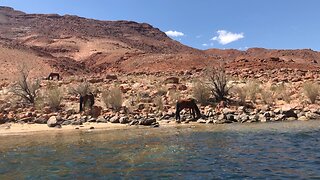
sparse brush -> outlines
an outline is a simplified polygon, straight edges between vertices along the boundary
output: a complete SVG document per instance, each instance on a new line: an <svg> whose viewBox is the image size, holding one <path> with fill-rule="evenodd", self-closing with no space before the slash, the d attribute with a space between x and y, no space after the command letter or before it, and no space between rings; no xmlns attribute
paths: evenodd
<svg viewBox="0 0 320 180"><path fill-rule="evenodd" d="M91 92L92 92L92 88L91 88L89 83L88 82L84 82L82 83L81 83L75 87L70 87L69 90L69 94L78 95L84 96L85 95Z"/></svg>
<svg viewBox="0 0 320 180"><path fill-rule="evenodd" d="M157 89L157 95L162 96L166 95L167 91L164 86L158 86Z"/></svg>
<svg viewBox="0 0 320 180"><path fill-rule="evenodd" d="M261 91L260 86L260 84L258 82L254 81L250 81L250 82L246 84L245 88L246 94L247 92L247 96L252 102L256 102L257 94Z"/></svg>
<svg viewBox="0 0 320 180"><path fill-rule="evenodd" d="M107 91L102 92L102 99L104 103L107 107L110 107L116 111L119 111L121 109L123 100L121 89L117 86L115 87L113 87Z"/></svg>
<svg viewBox="0 0 320 180"><path fill-rule="evenodd" d="M246 100L246 96L247 96L246 90L244 86L237 86L233 88L232 87L232 91L238 96L240 103L240 104L244 105Z"/></svg>
<svg viewBox="0 0 320 180"><path fill-rule="evenodd" d="M164 105L163 100L161 96L156 96L154 99L154 103L156 106L158 111L162 111L164 109Z"/></svg>
<svg viewBox="0 0 320 180"><path fill-rule="evenodd" d="M229 95L229 91L231 87L231 86L228 85L229 80L226 74L224 66L220 66L217 68L213 68L208 71L209 83L209 87L213 96L217 101L226 100L228 95Z"/></svg>
<svg viewBox="0 0 320 180"><path fill-rule="evenodd" d="M50 108L54 110L58 110L60 107L60 106L62 99L62 93L60 89L56 86L52 86L47 89L46 96L46 102Z"/></svg>
<svg viewBox="0 0 320 180"><path fill-rule="evenodd" d="M171 104L174 105L175 105L177 101L181 99L181 95L179 91L176 91L173 90L169 91L169 99L171 100Z"/></svg>
<svg viewBox="0 0 320 180"><path fill-rule="evenodd" d="M38 79L34 80L30 80L28 79L29 71L27 70L20 69L19 72L19 76L18 80L13 86L10 91L15 95L20 97L28 103L33 104L34 104L38 94L38 90L40 87L40 82Z"/></svg>
<svg viewBox="0 0 320 180"><path fill-rule="evenodd" d="M320 89L318 84L310 82L308 82L303 85L303 87L304 93L313 105L315 103L317 98L319 95L319 91Z"/></svg>
<svg viewBox="0 0 320 180"><path fill-rule="evenodd" d="M197 101L203 105L209 104L208 103L208 101L210 97L211 93L210 89L206 84L199 80L197 81L195 81L193 85L193 96Z"/></svg>
<svg viewBox="0 0 320 180"><path fill-rule="evenodd" d="M262 88L260 93L261 95L261 100L262 100L264 104L268 104L269 105L273 103L274 101L273 95L272 91L268 88Z"/></svg>
<svg viewBox="0 0 320 180"><path fill-rule="evenodd" d="M271 90L273 90L275 94L275 96L278 100L282 100L288 103L290 103L291 99L290 93L286 85L282 84L280 84L280 85L272 87Z"/></svg>

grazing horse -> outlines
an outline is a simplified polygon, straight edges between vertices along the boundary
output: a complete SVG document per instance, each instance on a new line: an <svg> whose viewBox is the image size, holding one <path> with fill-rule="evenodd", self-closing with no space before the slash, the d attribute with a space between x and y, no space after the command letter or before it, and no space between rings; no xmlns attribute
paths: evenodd
<svg viewBox="0 0 320 180"><path fill-rule="evenodd" d="M176 106L176 120L180 120L180 111L181 111L186 108L190 109L190 114L192 114L193 118L196 119L200 118L201 116L200 110L199 109L196 104L195 99L189 98L190 99L186 99L177 101ZM195 112L197 116L196 118L195 116Z"/></svg>
<svg viewBox="0 0 320 180"><path fill-rule="evenodd" d="M86 105L90 105L89 106L91 110L94 104L94 95L91 93L89 93L85 95L83 96L84 95L80 95L80 111L81 113L84 109Z"/></svg>
<svg viewBox="0 0 320 180"><path fill-rule="evenodd" d="M57 80L60 80L60 77L59 73L50 73L48 77L45 79L49 80L53 80L54 78L55 76Z"/></svg>

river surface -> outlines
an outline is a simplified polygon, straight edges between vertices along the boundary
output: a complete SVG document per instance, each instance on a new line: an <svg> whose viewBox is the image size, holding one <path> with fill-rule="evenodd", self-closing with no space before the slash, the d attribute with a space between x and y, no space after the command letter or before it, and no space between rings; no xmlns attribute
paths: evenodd
<svg viewBox="0 0 320 180"><path fill-rule="evenodd" d="M291 122L247 124L211 125L187 125L176 127L144 128L98 131L80 131L49 133L38 133L30 135L4 136L0 137L0 179L171 179L175 178L182 179L306 179L320 179L320 121L299 122Z"/></svg>

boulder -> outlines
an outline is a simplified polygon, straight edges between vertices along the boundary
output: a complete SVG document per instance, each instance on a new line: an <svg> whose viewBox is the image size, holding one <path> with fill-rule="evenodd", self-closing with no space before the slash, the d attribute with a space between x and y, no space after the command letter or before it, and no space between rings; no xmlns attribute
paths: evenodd
<svg viewBox="0 0 320 180"><path fill-rule="evenodd" d="M100 106L93 106L91 112L92 117L96 118L100 116L102 111L102 107Z"/></svg>
<svg viewBox="0 0 320 180"><path fill-rule="evenodd" d="M120 117L119 120L120 124L124 124L129 123L129 117L125 116L124 117Z"/></svg>
<svg viewBox="0 0 320 180"><path fill-rule="evenodd" d="M54 127L58 124L58 120L57 120L56 116L52 116L48 119L47 123L48 127Z"/></svg>
<svg viewBox="0 0 320 180"><path fill-rule="evenodd" d="M115 116L111 117L109 121L112 123L119 123L119 116Z"/></svg>
<svg viewBox="0 0 320 180"><path fill-rule="evenodd" d="M169 84L178 84L179 82L179 78L177 77L170 77L166 79L165 78L164 83Z"/></svg>
<svg viewBox="0 0 320 180"><path fill-rule="evenodd" d="M149 126L153 124L154 123L156 123L156 119L154 118L145 118L147 119L143 119L139 121L139 125Z"/></svg>
<svg viewBox="0 0 320 180"><path fill-rule="evenodd" d="M108 74L107 76L106 74L106 79L111 80L117 80L117 78L118 80L117 75L112 74Z"/></svg>

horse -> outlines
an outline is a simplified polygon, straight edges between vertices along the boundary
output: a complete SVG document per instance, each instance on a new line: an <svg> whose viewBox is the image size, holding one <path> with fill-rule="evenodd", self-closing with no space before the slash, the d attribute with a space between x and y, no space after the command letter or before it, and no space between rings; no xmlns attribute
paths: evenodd
<svg viewBox="0 0 320 180"><path fill-rule="evenodd" d="M190 98L188 99L178 100L176 104L176 118L177 122L179 120L180 122L180 111L181 111L186 108L190 109L190 114L192 114L193 118L196 119L200 118L201 116L200 110L199 109L197 105L196 104L195 99ZM195 115L196 112L197 118Z"/></svg>
<svg viewBox="0 0 320 180"><path fill-rule="evenodd" d="M91 110L92 110L92 108L94 104L94 96L91 92L89 93L84 95L80 95L80 112L82 112L87 104L88 104Z"/></svg>
<svg viewBox="0 0 320 180"><path fill-rule="evenodd" d="M50 73L48 77L45 79L49 80L53 80L54 78L55 76L57 80L60 80L60 77L59 73Z"/></svg>

